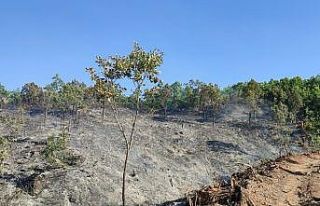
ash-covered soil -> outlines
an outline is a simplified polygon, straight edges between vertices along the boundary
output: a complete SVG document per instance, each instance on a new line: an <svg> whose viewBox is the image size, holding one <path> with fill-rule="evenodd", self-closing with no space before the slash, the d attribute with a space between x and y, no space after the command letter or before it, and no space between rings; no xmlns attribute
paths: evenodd
<svg viewBox="0 0 320 206"><path fill-rule="evenodd" d="M128 205L149 205L160 204L183 197L192 190L211 184L215 179L230 175L245 168L247 164L254 165L258 164L260 160L273 159L289 151L297 151L301 150L288 135L286 141L290 140L291 148L285 149L283 141L279 134L279 129L269 122L269 117L266 111L260 111L254 124L249 129L246 122L247 116L245 107L229 105L214 127L212 123L196 121L201 117L190 115L170 115L168 121L162 121L145 114L141 114L138 121L135 138L129 159L127 185L127 199ZM110 112L106 114L105 120L101 119L99 111L91 111L72 124L69 148L72 153L77 155L80 159L75 164L62 167L52 166L42 154L49 136L60 133L63 127L67 125L67 120L49 116L45 126L39 127L42 115L26 116L26 121L23 131L15 137L8 137L8 126L1 125L2 136L7 136L10 143L10 151L0 178L0 205L90 205L94 206L105 205L121 205L121 180L124 155L124 143L117 126ZM120 114L120 119L129 128L132 116L130 111L124 109ZM287 128L280 132L287 134Z"/></svg>

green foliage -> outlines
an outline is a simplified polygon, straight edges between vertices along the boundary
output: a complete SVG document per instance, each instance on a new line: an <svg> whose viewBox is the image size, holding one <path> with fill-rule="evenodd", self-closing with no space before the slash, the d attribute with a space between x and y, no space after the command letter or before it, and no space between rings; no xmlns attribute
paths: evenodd
<svg viewBox="0 0 320 206"><path fill-rule="evenodd" d="M261 102L268 103L273 113L273 120L279 124L289 124L302 123L311 142L317 142L320 135L320 75L305 80L299 77L287 78L260 83L253 80L238 83L221 90L218 86L212 83L207 84L198 80L191 80L185 84L178 82L170 84L160 82L158 69L163 61L163 53L158 50L146 51L136 43L130 53L124 56L114 55L106 58L98 56L96 60L99 69L89 68L87 69L94 83L93 87L87 87L84 83L74 80L70 82L64 82L58 74L54 76L51 83L43 88L32 82L24 85L21 90L9 91L0 83L0 109L26 109L26 111L37 109L41 110L47 114L48 110L74 114L80 109L88 107L93 108L100 107L104 108L108 105L127 107L131 109L138 109L142 108L154 112L163 112L165 118L169 112L189 111L202 112L205 116L217 113L227 98L231 100L244 99L249 107L249 123ZM18 135L24 123L17 119L8 119L6 124L14 136ZM146 89L149 85L152 89Z"/></svg>
<svg viewBox="0 0 320 206"><path fill-rule="evenodd" d="M67 146L69 142L69 136L66 132L62 132L62 133L48 137L46 146L42 153L47 160L50 164L58 166L62 166L69 163L69 159L72 158L67 151Z"/></svg>
<svg viewBox="0 0 320 206"><path fill-rule="evenodd" d="M144 92L143 100L143 107L146 111L147 110L152 113L160 109L161 109L161 105L159 100L158 99L158 92L157 87L154 87L150 89L146 89Z"/></svg>
<svg viewBox="0 0 320 206"><path fill-rule="evenodd" d="M10 91L8 97L8 104L10 107L15 109L21 106L22 102L22 99L20 91L16 90L14 91Z"/></svg>
<svg viewBox="0 0 320 206"><path fill-rule="evenodd" d="M164 116L165 120L167 118L167 114L169 101L172 97L172 91L173 93L171 86L168 84L164 84L160 83L154 90L155 94L155 96L160 104L161 110L162 108L164 112Z"/></svg>
<svg viewBox="0 0 320 206"><path fill-rule="evenodd" d="M51 91L55 93L59 93L62 89L62 88L65 84L64 82L58 74L55 74L52 78L52 82L48 85L46 86L46 90Z"/></svg>
<svg viewBox="0 0 320 206"><path fill-rule="evenodd" d="M170 87L171 97L169 103L171 109L177 111L177 110L181 110L183 107L183 84L177 81L170 85Z"/></svg>
<svg viewBox="0 0 320 206"><path fill-rule="evenodd" d="M85 84L76 80L73 80L70 82L65 83L59 76L57 73L52 79L52 82L44 88L43 93L42 105L44 110L52 109L57 110L64 112L69 112L76 113L77 110L86 107L86 97L88 98L90 96L86 96L88 93L90 91Z"/></svg>
<svg viewBox="0 0 320 206"><path fill-rule="evenodd" d="M311 147L312 147L316 150L320 150L320 136L312 135L311 136L311 142L310 143Z"/></svg>
<svg viewBox="0 0 320 206"><path fill-rule="evenodd" d="M64 111L72 110L73 112L77 110L79 108L83 108L85 105L84 99L86 86L84 83L79 82L75 80L72 81L62 86L62 89L60 94L60 98L61 108L63 108Z"/></svg>
<svg viewBox="0 0 320 206"><path fill-rule="evenodd" d="M245 83L241 82L238 83L232 86L229 92L232 94L234 94L239 97L242 97L243 96L244 86L245 88Z"/></svg>
<svg viewBox="0 0 320 206"><path fill-rule="evenodd" d="M155 50L149 52L144 50L142 47L135 43L131 52L125 56L111 56L107 58L97 57L96 62L101 70L101 74L96 72L95 68L89 68L87 69L94 83L95 91L98 97L109 103L113 111L114 118L115 118L122 135L125 142L125 157L122 181L122 201L125 206L126 172L129 154L132 144L139 110L142 96L143 88L148 84L155 84L160 82L158 76L159 72L158 68L163 62L163 56L162 52ZM133 93L130 95L133 100L135 108L135 113L131 128L131 132L127 136L123 123L122 125L118 119L118 115L117 100L119 96L119 91L127 90L126 86L130 81L133 85Z"/></svg>
<svg viewBox="0 0 320 206"><path fill-rule="evenodd" d="M9 93L1 83L0 85L0 109L2 109L4 105L8 102L8 99Z"/></svg>
<svg viewBox="0 0 320 206"><path fill-rule="evenodd" d="M44 109L46 110L53 109L61 109L61 95L62 89L65 84L58 74L57 74L52 78L52 82L46 86L44 87L43 91L44 93L43 104L42 104Z"/></svg>
<svg viewBox="0 0 320 206"><path fill-rule="evenodd" d="M315 110L317 111L307 109L306 114L307 112L307 118L305 121L305 127L308 132L309 137L311 145L312 146L317 148L320 149L320 122L319 113L318 115L319 110Z"/></svg>
<svg viewBox="0 0 320 206"><path fill-rule="evenodd" d="M48 137L47 141L47 145L43 153L46 157L49 157L54 156L54 152L56 151L60 151L66 149L66 146L68 135L67 135L64 133L63 133L56 136L52 136Z"/></svg>
<svg viewBox="0 0 320 206"><path fill-rule="evenodd" d="M210 84L206 84L197 80L191 80L190 82L184 85L179 82L175 82L171 85L169 84L159 83L156 87L146 90L144 98L144 106L148 109L154 111L163 111L165 118L167 111L177 111L186 110L199 111L205 112L216 113L220 108L225 99L221 91L217 85Z"/></svg>
<svg viewBox="0 0 320 206"><path fill-rule="evenodd" d="M275 121L279 124L283 124L287 122L288 112L288 107L284 104L281 102L279 102L279 103L272 106L273 116Z"/></svg>
<svg viewBox="0 0 320 206"><path fill-rule="evenodd" d="M15 115L11 114L1 115L0 118L0 123L3 124L4 128L6 128L7 134L5 135L12 137L16 137L21 134L22 130L25 125L25 120L23 115L23 111L21 108L19 112L21 114L19 115Z"/></svg>
<svg viewBox="0 0 320 206"><path fill-rule="evenodd" d="M273 104L272 108L275 114L275 121L285 123L287 122L294 123L299 121L303 123L303 128L307 134L309 140L311 144L317 144L320 133L320 88L320 77L316 76L309 79L304 80L299 77L290 78L286 78L279 80L272 80L269 82L264 84L263 91L264 89L264 98L269 101Z"/></svg>
<svg viewBox="0 0 320 206"><path fill-rule="evenodd" d="M26 107L28 109L42 108L40 103L42 102L43 94L42 88L32 82L33 83L28 83L23 86L21 90L21 98L22 102Z"/></svg>
<svg viewBox="0 0 320 206"><path fill-rule="evenodd" d="M128 140L123 128L120 124L119 126L125 139L127 150L129 145L131 145L134 128L137 115L140 108L143 89L147 84L155 84L160 82L158 76L159 72L158 67L163 63L163 53L158 50L145 51L139 44L135 43L131 52L125 56L111 56L107 58L103 58L99 56L95 59L101 72L97 72L94 68L90 68L86 69L94 83L94 91L97 97L103 101L103 103L108 102L114 111L116 110L119 102L117 100L121 99L121 95L123 91L128 91L127 87L128 83L132 82L133 88L129 101L133 102L136 112L130 136Z"/></svg>
<svg viewBox="0 0 320 206"><path fill-rule="evenodd" d="M252 115L255 114L258 108L258 102L260 98L262 91L261 87L258 82L254 81L256 80L251 79L249 82L244 85L240 85L242 86L240 88L242 89L241 94L242 96L246 101L249 106L249 125L251 125L251 123Z"/></svg>
<svg viewBox="0 0 320 206"><path fill-rule="evenodd" d="M249 105L251 112L255 112L256 111L259 98L261 95L261 88L259 84L259 83L252 79L249 82L242 87L242 95L245 99Z"/></svg>
<svg viewBox="0 0 320 206"><path fill-rule="evenodd" d="M213 117L215 122L215 118L216 114L219 110L223 102L223 97L220 90L217 85L209 84L202 84L199 89L199 95L200 97L199 102L199 106L203 113L204 117L205 121L206 120L209 112L212 112Z"/></svg>
<svg viewBox="0 0 320 206"><path fill-rule="evenodd" d="M65 129L62 132L57 135L53 135L48 137L47 142L47 144L45 148L42 152L42 154L45 158L52 166L57 167L73 166L79 163L82 159L80 155L75 153L73 150L69 149L68 150L68 146L70 141L70 137L69 133L67 133Z"/></svg>
<svg viewBox="0 0 320 206"><path fill-rule="evenodd" d="M278 81L272 80L268 83L264 83L264 97L271 102L276 105L282 104L286 105L288 110L286 119L292 123L297 121L298 115L303 109L304 103L306 96L306 91L307 89L303 80L299 77L295 77L291 79L287 78L282 79Z"/></svg>
<svg viewBox="0 0 320 206"><path fill-rule="evenodd" d="M121 86L119 80L124 79L130 80L137 89L141 91L141 87L145 84L147 79L151 83L157 83L160 81L157 76L159 73L157 67L162 64L162 58L163 54L157 50L147 52L141 47L136 43L133 48L130 54L126 56L111 56L108 58L103 58L99 56L96 58L96 62L102 71L103 77L101 77L96 73L95 69L91 68L87 69L91 77L95 84L96 92L100 97L110 99L108 100L114 99L119 95L119 91L127 90L124 86ZM136 92L141 92L139 91L133 91Z"/></svg>

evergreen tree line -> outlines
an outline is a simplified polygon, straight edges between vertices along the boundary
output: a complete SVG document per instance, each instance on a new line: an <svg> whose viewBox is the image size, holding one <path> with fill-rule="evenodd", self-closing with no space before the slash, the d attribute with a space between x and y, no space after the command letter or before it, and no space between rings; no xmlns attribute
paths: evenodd
<svg viewBox="0 0 320 206"><path fill-rule="evenodd" d="M320 131L320 75L307 79L303 79L299 77L290 78L286 78L259 83L254 80L247 82L241 82L229 87L222 89L215 84L202 82L198 80L191 80L187 83L176 82L169 84L158 82L155 86L144 91L142 99L140 103L140 110L160 114L166 120L169 113L194 112L202 116L204 121L211 121L215 122L217 116L223 109L224 105L236 98L242 100L248 107L248 122L250 126L257 110L263 104L270 106L273 114L273 119L275 123L279 125L290 124L299 124L301 128L305 131L309 139L315 141L319 141ZM87 109L102 108L102 114L104 117L104 110L108 106L106 97L102 91L98 92L97 84L94 86L88 86L84 83L76 80L65 82L56 74L52 79L51 83L43 87L36 84L34 82L25 84L20 90L10 91L0 84L0 109L22 109L32 112L40 112L46 115L51 114L66 114L77 115L78 110ZM127 96L125 90L120 87L116 87L112 94L116 94L116 101L119 106L129 108L133 108L135 95ZM100 89L104 89L106 94L113 89L104 84Z"/></svg>

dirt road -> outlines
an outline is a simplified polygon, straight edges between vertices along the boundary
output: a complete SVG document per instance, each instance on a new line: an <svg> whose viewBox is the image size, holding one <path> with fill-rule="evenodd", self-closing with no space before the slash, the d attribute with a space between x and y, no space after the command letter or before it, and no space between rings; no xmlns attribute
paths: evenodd
<svg viewBox="0 0 320 206"><path fill-rule="evenodd" d="M271 205L275 206L294 205L320 205L320 153L313 153L311 154L306 154L286 157L275 162L272 170L263 175L259 174L255 176L254 180L249 183L247 187L243 192L249 199L253 205ZM248 203L243 205L249 205Z"/></svg>
<svg viewBox="0 0 320 206"><path fill-rule="evenodd" d="M233 174L229 183L224 185L220 184L203 188L202 190L194 191L188 196L187 201L190 206L209 205L225 205L248 206L258 206L262 205L269 206L294 206L298 205L309 206L320 206L320 152L315 152L313 153L295 155L291 155L279 158L274 161L268 161L254 168L249 165L247 169L243 172Z"/></svg>

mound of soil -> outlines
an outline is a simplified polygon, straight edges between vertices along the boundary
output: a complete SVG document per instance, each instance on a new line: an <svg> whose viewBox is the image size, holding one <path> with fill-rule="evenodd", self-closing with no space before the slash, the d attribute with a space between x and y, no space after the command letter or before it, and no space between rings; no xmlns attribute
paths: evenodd
<svg viewBox="0 0 320 206"><path fill-rule="evenodd" d="M187 199L188 203L193 206L198 205L234 205L245 206L268 205L277 205L281 206L288 205L320 205L320 153L316 152L298 155L290 155L276 159L277 160L264 163L255 168L249 167L245 172L233 174L229 183L224 185L220 184L211 187L207 187L201 190L190 193Z"/></svg>

